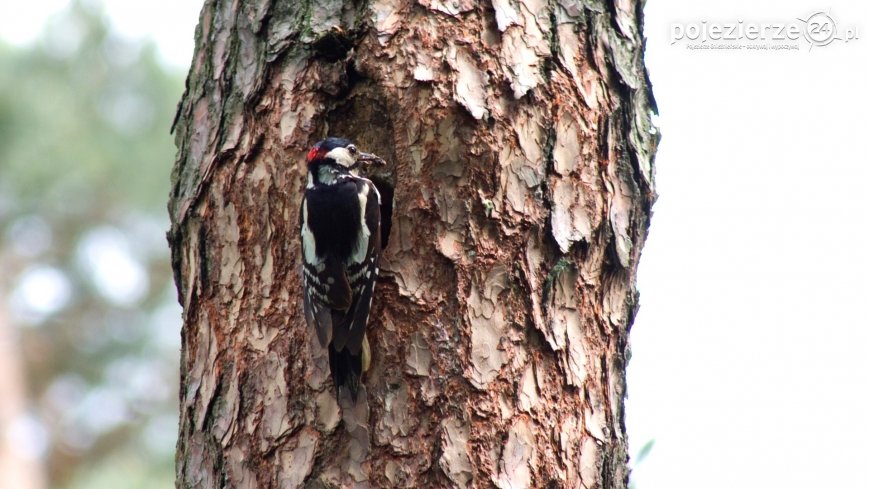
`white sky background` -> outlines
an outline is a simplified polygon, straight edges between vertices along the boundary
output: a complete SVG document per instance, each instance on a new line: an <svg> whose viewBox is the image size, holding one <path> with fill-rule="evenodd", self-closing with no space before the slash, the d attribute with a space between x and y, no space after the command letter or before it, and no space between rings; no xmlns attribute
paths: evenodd
<svg viewBox="0 0 869 489"><path fill-rule="evenodd" d="M867 257L869 134L869 7L866 2L841 1L650 1L646 9L647 60L660 112L659 124L663 135L657 159L658 201L654 208L651 232L640 266L641 309L632 333L633 358L629 367L628 427L634 453L649 439L657 440L653 450L634 472L637 489L718 488L869 488L869 320L867 316L869 261ZM797 51L690 51L684 42L670 45L670 23L710 21L789 22L819 10L829 11L842 27L856 24L863 39Z"/></svg>
<svg viewBox="0 0 869 489"><path fill-rule="evenodd" d="M649 457L633 471L637 489L722 488L869 488L869 315L869 259L866 254L869 222L869 149L869 3L844 0L737 1L649 0L646 11L647 61L660 111L659 123L663 136L657 159L658 200L640 270L641 310L632 333L633 358L629 367L628 426L633 454L647 441L656 440ZM800 51L691 51L682 42L670 45L671 23L704 21L791 22L819 10L829 11L841 27L856 26L862 39L808 50L804 41ZM154 38L164 59L181 69L190 61L200 0L107 0L108 13L121 35ZM18 1L0 0L0 37L20 45L35 38L47 16L65 7L67 0Z"/></svg>
<svg viewBox="0 0 869 489"><path fill-rule="evenodd" d="M150 38L157 43L161 58L169 65L186 72L192 58L194 33L203 0L82 0L86 3L104 4L114 29L121 35L131 38ZM5 41L18 45L26 44L34 40L40 33L47 19L52 15L63 10L69 4L69 0L0 0L0 35Z"/></svg>

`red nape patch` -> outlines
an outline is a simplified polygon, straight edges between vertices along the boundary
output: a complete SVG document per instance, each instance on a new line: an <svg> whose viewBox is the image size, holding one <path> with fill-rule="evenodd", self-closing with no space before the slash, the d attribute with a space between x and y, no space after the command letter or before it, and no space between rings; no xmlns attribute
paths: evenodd
<svg viewBox="0 0 869 489"><path fill-rule="evenodd" d="M309 163L318 158L322 150L319 146L313 146L309 151L306 158L308 163Z"/></svg>

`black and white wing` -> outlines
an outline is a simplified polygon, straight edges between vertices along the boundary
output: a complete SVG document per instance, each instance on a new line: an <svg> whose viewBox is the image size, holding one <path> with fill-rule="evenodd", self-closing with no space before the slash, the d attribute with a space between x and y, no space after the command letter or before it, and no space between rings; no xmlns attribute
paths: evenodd
<svg viewBox="0 0 869 489"><path fill-rule="evenodd" d="M303 199L300 214L300 229L302 253L302 266L304 281L304 310L306 321L316 332L321 345L325 346L331 342L333 332L332 317L333 310L349 310L352 303L352 291L348 282L344 263L332 256L318 256L316 242L314 234L308 224L308 200L307 195Z"/></svg>
<svg viewBox="0 0 869 489"><path fill-rule="evenodd" d="M347 349L355 355L361 353L362 341L370 309L374 287L379 270L379 262L381 247L380 218L380 198L376 187L366 179L358 178L357 182L360 200L362 233L364 237L357 242L356 247L346 263L346 274L352 297L352 302L346 313L333 314L333 335L332 342L337 350Z"/></svg>
<svg viewBox="0 0 869 489"><path fill-rule="evenodd" d="M381 247L380 214L380 196L373 183L364 178L354 178L359 206L359 234L347 259L340 260L333 256L317 257L314 235L307 227L307 201L303 199L300 228L302 240L304 287L304 310L307 323L316 330L319 341L329 349L330 367L336 388L347 385L355 402L362 373L362 353L365 331L378 272Z"/></svg>
<svg viewBox="0 0 869 489"><path fill-rule="evenodd" d="M346 266L347 277L352 296L352 303L346 312L333 310L331 318L333 337L329 346L330 360L330 367L336 387L345 385L349 388L352 399L356 400L363 371L363 345L373 292L379 270L379 261L381 246L379 193L371 182L364 179L358 179L360 205L364 211L361 215L364 239L360 239Z"/></svg>

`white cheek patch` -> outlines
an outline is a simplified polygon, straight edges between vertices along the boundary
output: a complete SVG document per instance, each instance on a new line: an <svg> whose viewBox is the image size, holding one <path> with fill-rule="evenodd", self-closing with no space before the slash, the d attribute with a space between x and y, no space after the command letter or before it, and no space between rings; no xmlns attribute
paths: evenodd
<svg viewBox="0 0 869 489"><path fill-rule="evenodd" d="M356 158L345 148L341 147L337 147L328 152L326 155L327 158L330 158L336 162L336 163L345 167L349 167L353 166L356 162Z"/></svg>

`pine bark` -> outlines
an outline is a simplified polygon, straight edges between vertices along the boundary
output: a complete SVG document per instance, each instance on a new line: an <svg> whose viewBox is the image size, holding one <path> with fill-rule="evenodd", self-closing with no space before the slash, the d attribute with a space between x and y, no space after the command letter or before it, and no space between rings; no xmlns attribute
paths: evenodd
<svg viewBox="0 0 869 489"><path fill-rule="evenodd" d="M173 266L184 315L176 486L185 488L392 487L547 487L624 488L628 478L624 403L630 327L637 309L636 272L655 196L653 161L658 136L649 119L654 105L643 62L642 5L635 1L517 0L423 0L207 1L196 34L197 47L174 127L178 152L169 204ZM301 313L298 219L306 148L327 135L344 136L391 162L382 180L394 186L394 216L369 324L372 364L363 381L366 389L358 405L336 403L327 365Z"/></svg>

